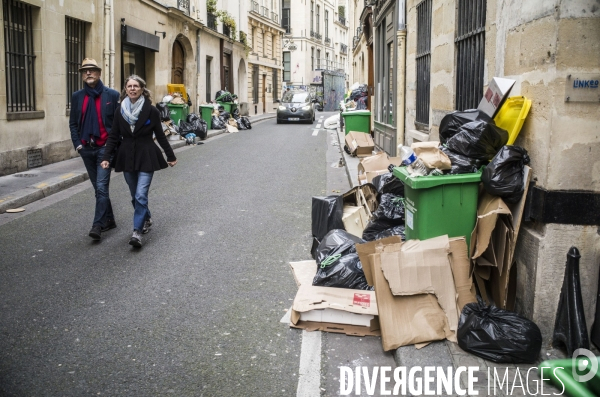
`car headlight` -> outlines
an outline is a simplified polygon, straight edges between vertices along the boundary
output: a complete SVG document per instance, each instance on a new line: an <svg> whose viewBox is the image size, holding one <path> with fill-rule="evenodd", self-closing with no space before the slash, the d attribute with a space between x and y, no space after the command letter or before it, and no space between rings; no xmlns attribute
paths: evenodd
<svg viewBox="0 0 600 397"><path fill-rule="evenodd" d="M310 110L311 106L310 108L310 105L305 105L307 106L302 107L302 110L306 110L304 111Z"/></svg>
<svg viewBox="0 0 600 397"><path fill-rule="evenodd" d="M279 106L278 109L281 110L286 110L286 107L284 106Z"/></svg>

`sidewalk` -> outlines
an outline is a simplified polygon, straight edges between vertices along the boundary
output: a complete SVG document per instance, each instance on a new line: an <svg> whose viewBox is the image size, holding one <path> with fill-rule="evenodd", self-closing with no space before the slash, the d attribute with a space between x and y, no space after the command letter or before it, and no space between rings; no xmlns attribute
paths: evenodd
<svg viewBox="0 0 600 397"><path fill-rule="evenodd" d="M0 177L0 214L4 213L9 209L16 209L64 190L89 179L85 166L79 157L74 158L13 174ZM268 113L249 117L252 125L268 119L275 118L276 114ZM168 141L174 150L186 146L185 140ZM226 130L209 130L206 142L218 135L226 133Z"/></svg>
<svg viewBox="0 0 600 397"><path fill-rule="evenodd" d="M475 383L474 388L480 396L493 395L497 396L526 395L529 389L532 394L541 394L539 382L539 376L537 368L528 376L528 370L539 365L541 361L552 359L562 359L566 357L562 351L543 345L539 361L534 364L523 364L519 365L505 364L498 364L482 359L463 350L455 343L446 340L433 342L420 349L416 349L414 345L402 346L392 353L397 367L407 367L407 371L413 367L453 367L453 374L460 367L479 367L475 374L478 379ZM343 129L337 129L341 155L343 157L349 182L352 187L358 186L358 170L359 158L348 155L343 148L345 144L345 135ZM554 388L550 383L545 382L543 388L544 394L553 393L559 394L561 390ZM498 375L498 380L502 383L503 376L508 373L508 384L504 381L504 388L497 383L494 389L494 370ZM462 387L467 390L467 376L464 372L461 377ZM437 385L437 378L434 372L432 385ZM513 393L513 384L515 389Z"/></svg>

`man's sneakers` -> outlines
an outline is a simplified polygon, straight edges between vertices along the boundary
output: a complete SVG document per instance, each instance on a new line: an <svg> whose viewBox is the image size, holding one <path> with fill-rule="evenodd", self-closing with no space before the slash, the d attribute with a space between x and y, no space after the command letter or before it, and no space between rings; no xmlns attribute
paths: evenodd
<svg viewBox="0 0 600 397"><path fill-rule="evenodd" d="M113 229L117 227L116 223L114 219L109 219L106 224L101 230L103 232Z"/></svg>
<svg viewBox="0 0 600 397"><path fill-rule="evenodd" d="M89 235L93 240L97 241L101 240L101 234L102 230L100 226L98 225L93 225L89 233Z"/></svg>
<svg viewBox="0 0 600 397"><path fill-rule="evenodd" d="M135 247L140 248L141 248L143 243L142 238L142 233L136 230L134 230L132 235L129 241L129 244Z"/></svg>
<svg viewBox="0 0 600 397"><path fill-rule="evenodd" d="M143 234L147 234L150 230L152 226L153 223L151 218L149 218L145 221L142 232Z"/></svg>

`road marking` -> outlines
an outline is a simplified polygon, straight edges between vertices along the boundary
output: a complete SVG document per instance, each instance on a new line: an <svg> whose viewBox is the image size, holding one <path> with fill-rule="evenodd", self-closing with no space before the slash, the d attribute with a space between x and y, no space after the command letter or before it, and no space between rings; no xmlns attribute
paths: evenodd
<svg viewBox="0 0 600 397"><path fill-rule="evenodd" d="M317 136L319 132L319 130L317 129L315 129L312 134L312 136Z"/></svg>
<svg viewBox="0 0 600 397"><path fill-rule="evenodd" d="M317 124L316 127L318 129L320 129L322 125L321 124Z"/></svg>
<svg viewBox="0 0 600 397"><path fill-rule="evenodd" d="M299 377L296 397L312 397L321 395L320 384L321 356L321 331L315 331L309 332L303 329L302 334L302 342L300 358Z"/></svg>

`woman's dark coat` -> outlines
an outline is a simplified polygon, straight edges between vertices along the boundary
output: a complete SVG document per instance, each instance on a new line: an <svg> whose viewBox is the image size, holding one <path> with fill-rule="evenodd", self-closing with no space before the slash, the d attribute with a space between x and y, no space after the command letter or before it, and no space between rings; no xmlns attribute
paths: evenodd
<svg viewBox="0 0 600 397"><path fill-rule="evenodd" d="M157 141L163 149L169 162L176 161L174 153L163 131L160 118L159 111L146 100L142 107L138 120L132 133L129 123L122 117L120 106L116 109L112 130L107 141L103 160L108 161L119 142L121 142L113 163L116 172L152 172L169 167L161 151L153 139L153 132Z"/></svg>

